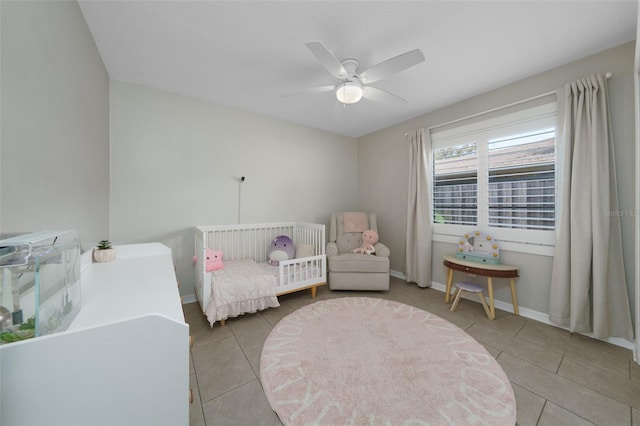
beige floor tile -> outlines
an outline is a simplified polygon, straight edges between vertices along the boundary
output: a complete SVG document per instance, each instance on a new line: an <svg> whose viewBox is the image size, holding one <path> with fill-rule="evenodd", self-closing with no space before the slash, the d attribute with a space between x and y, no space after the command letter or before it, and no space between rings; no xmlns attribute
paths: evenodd
<svg viewBox="0 0 640 426"><path fill-rule="evenodd" d="M496 358L499 356L502 351L499 349L495 347L485 343L481 342L478 343L481 343L484 348L490 353L490 355Z"/></svg>
<svg viewBox="0 0 640 426"><path fill-rule="evenodd" d="M435 307L432 309L427 310L433 314L450 322L463 330L465 330L472 326L475 323L476 319L474 315L467 312L460 312L456 311L452 312L449 310L449 306L444 304L444 301L442 307Z"/></svg>
<svg viewBox="0 0 640 426"><path fill-rule="evenodd" d="M622 377L629 378L629 363L626 357L620 356L605 349L600 344L592 345L594 341L570 338L570 333L566 332L567 339L563 333L562 335L563 330L549 328L538 325L533 325L529 321L518 334L519 338L538 344L542 348L562 353L582 363L598 365L598 366Z"/></svg>
<svg viewBox="0 0 640 426"><path fill-rule="evenodd" d="M206 402L256 378L255 374L236 340L232 337L208 345L192 348L195 369L202 401Z"/></svg>
<svg viewBox="0 0 640 426"><path fill-rule="evenodd" d="M630 364L630 374L631 380L635 381L636 382L640 382L640 365L638 365L635 361L631 360L629 364Z"/></svg>
<svg viewBox="0 0 640 426"><path fill-rule="evenodd" d="M204 345L233 336L231 330L227 327L221 327L219 323L216 323L212 329L209 323L205 316L200 312L198 303L190 303L192 304L183 305L183 310L185 313L185 319L189 325L189 334L193 337L194 347Z"/></svg>
<svg viewBox="0 0 640 426"><path fill-rule="evenodd" d="M278 426L282 425L278 417L271 408L260 384L257 380L253 380L214 399L203 404L204 417L207 425L252 426Z"/></svg>
<svg viewBox="0 0 640 426"><path fill-rule="evenodd" d="M640 409L640 383L629 380L616 375L594 365L581 363L574 361L570 356L564 358L558 371L558 375L566 378L574 382L611 397L618 401L635 408Z"/></svg>
<svg viewBox="0 0 640 426"><path fill-rule="evenodd" d="M251 366L257 378L260 379L260 360L262 352L262 346L260 347L249 351L245 351L245 355Z"/></svg>
<svg viewBox="0 0 640 426"><path fill-rule="evenodd" d="M273 327L281 320L289 314L295 310L289 305L283 304L281 302L281 306L277 308L273 308L262 311L262 315L265 320Z"/></svg>
<svg viewBox="0 0 640 426"><path fill-rule="evenodd" d="M232 331L229 327L225 326L220 326L219 323L216 323L213 328L209 328L196 330L190 327L190 334L193 339L193 348L217 342L228 338L233 337Z"/></svg>
<svg viewBox="0 0 640 426"><path fill-rule="evenodd" d="M242 349L246 351L262 347L266 339L270 333L273 327L262 315L261 313L254 313L235 318L228 324Z"/></svg>
<svg viewBox="0 0 640 426"><path fill-rule="evenodd" d="M202 311L200 307L200 304L196 301L197 302L187 303L182 305L183 311L185 318L186 321L188 322L189 317L193 317L197 316L202 315Z"/></svg>
<svg viewBox="0 0 640 426"><path fill-rule="evenodd" d="M328 286L322 286L317 289L316 299L311 298L310 292L307 291L291 293L278 297L281 306L289 306L292 310L292 311L297 309L310 303L332 297L333 293L329 290Z"/></svg>
<svg viewBox="0 0 640 426"><path fill-rule="evenodd" d="M498 361L511 381L552 402L596 424L609 425L630 425L630 411L629 407L604 395L528 363L504 352L498 357Z"/></svg>
<svg viewBox="0 0 640 426"><path fill-rule="evenodd" d="M537 423L545 404L545 399L518 385L512 383L512 386L516 400L517 414L517 424L520 426L535 426Z"/></svg>
<svg viewBox="0 0 640 426"><path fill-rule="evenodd" d="M591 426L595 424L588 421L550 402L547 402L542 413L538 426Z"/></svg>
<svg viewBox="0 0 640 426"><path fill-rule="evenodd" d="M461 299L455 311L451 312L450 309L452 305L453 298L450 299L449 303L446 303L444 293L433 289L428 290L429 301L430 307L429 311L434 313L441 312L445 315L457 316L469 320L476 322L486 321L490 322L492 321L486 315L481 304L479 302L476 295L465 293Z"/></svg>
<svg viewBox="0 0 640 426"><path fill-rule="evenodd" d="M544 341L552 345L560 345L566 343L566 341L571 339L571 333L563 329L527 318L524 318L524 324L523 329L518 333L521 334L528 336L533 340L537 338L541 338Z"/></svg>
<svg viewBox="0 0 640 426"><path fill-rule="evenodd" d="M252 330L257 327L270 326L263 316L261 311L254 313L248 313L233 318L229 318L226 323L232 330L235 335L241 334Z"/></svg>
<svg viewBox="0 0 640 426"><path fill-rule="evenodd" d="M200 305L196 302L197 303L191 303L182 305L183 311L184 316L187 323L191 323L195 325L201 325L198 323L202 322L202 325L208 324L206 317L200 309Z"/></svg>
<svg viewBox="0 0 640 426"><path fill-rule="evenodd" d="M598 366L601 368L626 379L630 379L629 372L629 360L625 358L608 352L602 351L598 348L590 348L579 345L583 347L572 347L566 351L566 355L576 359L577 361Z"/></svg>
<svg viewBox="0 0 640 426"><path fill-rule="evenodd" d="M607 342L596 339L576 333L571 335L572 340L579 342L583 342L590 347L598 348L600 350L604 351L609 352L618 356L633 360L633 351L629 349L625 348L621 346L617 346Z"/></svg>
<svg viewBox="0 0 640 426"><path fill-rule="evenodd" d="M633 408L632 411L632 426L640 426L640 410Z"/></svg>
<svg viewBox="0 0 640 426"><path fill-rule="evenodd" d="M397 292L391 293L383 295L378 293L378 296L381 296L387 299L393 300L397 302L417 307L421 309L428 306L424 301L416 297L416 296L413 292L405 291L399 291ZM376 296L375 295L369 295L369 297Z"/></svg>
<svg viewBox="0 0 640 426"><path fill-rule="evenodd" d="M555 373L559 366L563 356L559 353L543 349L537 345L511 336L476 323L466 331L470 335L483 344L486 343L503 351L509 353L534 365Z"/></svg>
<svg viewBox="0 0 640 426"><path fill-rule="evenodd" d="M490 320L485 316L479 318L476 322L488 328L491 328L511 336L516 336L525 324L519 316L514 316L512 313L506 312L496 309L496 320Z"/></svg>

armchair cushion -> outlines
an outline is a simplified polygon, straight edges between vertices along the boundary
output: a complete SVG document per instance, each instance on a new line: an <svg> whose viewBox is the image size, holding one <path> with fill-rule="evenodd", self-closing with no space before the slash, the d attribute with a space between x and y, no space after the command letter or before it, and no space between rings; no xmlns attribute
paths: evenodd
<svg viewBox="0 0 640 426"><path fill-rule="evenodd" d="M345 253L350 252L355 249L362 246L363 241L362 236L362 232L348 232L346 229L344 217L345 213L335 213L331 216L329 241L337 243L338 253ZM377 232L377 223L375 214L365 214L366 219L365 224L367 228Z"/></svg>
<svg viewBox="0 0 640 426"><path fill-rule="evenodd" d="M352 250L362 246L363 241L362 236L362 232L358 233L346 233L338 236L336 243L338 248L339 253L344 253L351 252Z"/></svg>
<svg viewBox="0 0 640 426"><path fill-rule="evenodd" d="M348 253L344 253L339 255L330 257L328 260L329 272L341 272L374 273L389 273L389 258L372 255Z"/></svg>

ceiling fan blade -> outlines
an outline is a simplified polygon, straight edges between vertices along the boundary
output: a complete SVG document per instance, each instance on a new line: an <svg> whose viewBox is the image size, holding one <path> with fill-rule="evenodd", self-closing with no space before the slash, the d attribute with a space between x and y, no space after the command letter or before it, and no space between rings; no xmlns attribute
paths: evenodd
<svg viewBox="0 0 640 426"><path fill-rule="evenodd" d="M300 89L290 92L284 95L286 97L296 96L300 95L320 93L332 91L336 91L336 85L327 85L325 86L320 86L308 88Z"/></svg>
<svg viewBox="0 0 640 426"><path fill-rule="evenodd" d="M387 60L371 67L360 74L360 78L363 83L370 83L375 82L387 77L405 70L426 60L423 54L419 49L416 49Z"/></svg>
<svg viewBox="0 0 640 426"><path fill-rule="evenodd" d="M407 103L406 100L394 94L384 90L371 86L363 86L363 98L376 102L388 102L403 103Z"/></svg>
<svg viewBox="0 0 640 426"><path fill-rule="evenodd" d="M320 42L310 42L305 44L311 52L325 69L331 73L334 76L341 79L347 77L347 72L339 60Z"/></svg>

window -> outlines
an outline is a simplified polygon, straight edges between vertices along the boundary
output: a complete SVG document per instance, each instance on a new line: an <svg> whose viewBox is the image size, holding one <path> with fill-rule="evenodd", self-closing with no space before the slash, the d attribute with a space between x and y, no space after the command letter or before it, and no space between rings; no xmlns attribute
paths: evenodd
<svg viewBox="0 0 640 426"><path fill-rule="evenodd" d="M501 240L552 244L555 238L556 202L556 104L551 103L471 124L432 133L433 189L432 193L434 233L458 236L475 229L481 229Z"/></svg>
<svg viewBox="0 0 640 426"><path fill-rule="evenodd" d="M434 223L443 223L465 225L477 225L477 148L475 143L469 144L438 149L433 151L434 177L433 204L434 208Z"/></svg>
<svg viewBox="0 0 640 426"><path fill-rule="evenodd" d="M488 225L492 227L513 228L536 230L555 230L555 131L549 130L533 134L516 136L508 139L489 141L488 152Z"/></svg>

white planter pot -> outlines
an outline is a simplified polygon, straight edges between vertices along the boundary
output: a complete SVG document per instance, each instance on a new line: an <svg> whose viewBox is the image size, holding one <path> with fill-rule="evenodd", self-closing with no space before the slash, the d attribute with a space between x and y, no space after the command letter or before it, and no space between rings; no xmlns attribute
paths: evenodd
<svg viewBox="0 0 640 426"><path fill-rule="evenodd" d="M115 249L110 249L102 250L94 249L93 253L93 257L96 262L101 263L113 261L116 257L116 253Z"/></svg>

